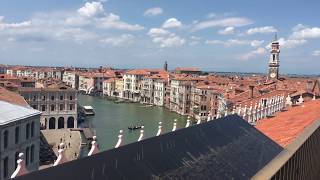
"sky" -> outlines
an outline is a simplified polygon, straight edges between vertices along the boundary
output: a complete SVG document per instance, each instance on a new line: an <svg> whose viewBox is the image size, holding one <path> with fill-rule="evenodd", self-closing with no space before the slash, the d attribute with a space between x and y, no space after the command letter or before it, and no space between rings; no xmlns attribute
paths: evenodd
<svg viewBox="0 0 320 180"><path fill-rule="evenodd" d="M0 0L0 64L11 64L51 66L74 66L89 67L108 66L116 68L162 68L165 61L167 61L170 69L177 67L198 67L205 71L250 72L267 72L270 44L276 33L281 46L280 61L280 73L311 74L319 74L320 60L320 1L316 0L303 1L289 0L243 0L239 1L229 0L105 0L88 1L79 0Z"/></svg>

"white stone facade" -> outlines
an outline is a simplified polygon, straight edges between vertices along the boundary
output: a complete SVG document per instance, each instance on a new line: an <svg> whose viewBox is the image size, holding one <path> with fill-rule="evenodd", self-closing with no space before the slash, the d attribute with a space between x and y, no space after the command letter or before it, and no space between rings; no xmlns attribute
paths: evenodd
<svg viewBox="0 0 320 180"><path fill-rule="evenodd" d="M26 165L27 171L33 171L38 170L39 164L40 135L40 111L39 113L33 114L29 116L22 116L22 117L10 120L10 122L4 124L0 124L0 180L9 179L13 172L15 171L17 163L19 153L24 153L24 158ZM12 115L8 115L9 118Z"/></svg>
<svg viewBox="0 0 320 180"><path fill-rule="evenodd" d="M41 121L41 129L54 129L73 128L77 128L77 91L69 88L57 88L53 89L47 88L21 88L20 93L25 99L31 107L38 110L42 112L41 118L40 123Z"/></svg>

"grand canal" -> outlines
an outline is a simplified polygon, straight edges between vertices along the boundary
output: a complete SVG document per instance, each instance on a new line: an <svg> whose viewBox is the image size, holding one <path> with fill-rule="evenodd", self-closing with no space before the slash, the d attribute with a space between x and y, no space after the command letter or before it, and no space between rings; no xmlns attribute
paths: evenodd
<svg viewBox="0 0 320 180"><path fill-rule="evenodd" d="M101 149L104 150L110 149L114 147L118 139L119 130L124 130L124 144L131 143L137 141L141 130L132 131L128 130L128 126L135 125L143 125L145 133L145 138L151 137L156 135L158 128L158 123L162 120L163 131L167 132L172 130L174 119L177 119L177 128L181 128L185 126L186 122L186 117L179 115L164 108L160 107L147 107L141 104L135 103L114 103L114 102L101 97L96 97L84 95L78 95L78 102L82 105L89 105L93 107L95 112L95 116L87 117L85 121L93 128L97 136L99 144Z"/></svg>

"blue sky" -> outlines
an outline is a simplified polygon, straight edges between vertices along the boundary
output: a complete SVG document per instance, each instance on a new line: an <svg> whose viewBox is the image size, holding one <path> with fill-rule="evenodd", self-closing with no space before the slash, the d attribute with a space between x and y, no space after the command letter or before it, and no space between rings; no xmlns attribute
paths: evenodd
<svg viewBox="0 0 320 180"><path fill-rule="evenodd" d="M277 32L281 47L281 61L280 72L285 73L319 74L318 68L320 64L320 22L319 1L295 1L283 0L279 2L275 0L261 1L246 0L236 1L226 0L222 1L214 0L105 0L90 1L78 0L1 0L0 5L0 63L5 64L45 65L62 66L83 66L96 67L101 65L122 68L162 68L164 61L168 61L170 69L180 66L194 66L213 71L266 72L269 53L269 44L273 38Z"/></svg>

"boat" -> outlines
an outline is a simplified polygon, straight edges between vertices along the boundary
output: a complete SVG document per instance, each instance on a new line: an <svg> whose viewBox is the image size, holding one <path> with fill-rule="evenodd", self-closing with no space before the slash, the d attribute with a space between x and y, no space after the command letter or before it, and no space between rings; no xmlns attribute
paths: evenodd
<svg viewBox="0 0 320 180"><path fill-rule="evenodd" d="M83 106L83 111L86 117L87 116L94 116L95 114L92 106Z"/></svg>
<svg viewBox="0 0 320 180"><path fill-rule="evenodd" d="M128 129L130 130L134 130L141 129L143 127L141 126L129 126Z"/></svg>

